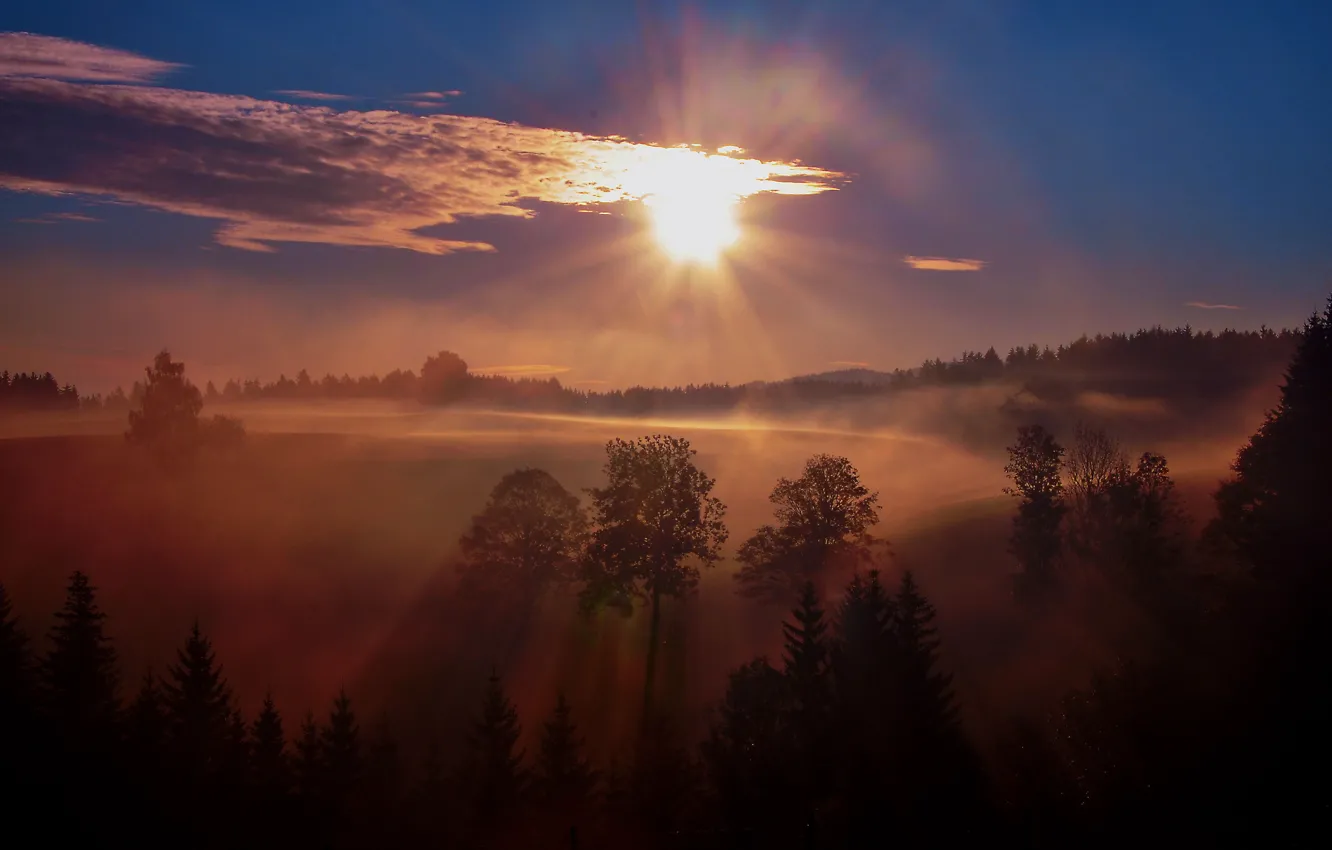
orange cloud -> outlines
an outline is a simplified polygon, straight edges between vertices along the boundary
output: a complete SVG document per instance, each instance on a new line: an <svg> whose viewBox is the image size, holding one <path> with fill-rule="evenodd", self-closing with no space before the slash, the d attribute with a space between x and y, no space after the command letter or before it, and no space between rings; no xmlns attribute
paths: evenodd
<svg viewBox="0 0 1332 850"><path fill-rule="evenodd" d="M936 257L909 256L904 257L904 262L910 267L920 270L945 271L979 271L985 267L987 261L972 259Z"/></svg>
<svg viewBox="0 0 1332 850"><path fill-rule="evenodd" d="M795 163L771 162L503 122L478 116L408 114L391 110L341 111L327 105L303 105L241 96L140 86L74 83L56 74L33 74L0 76L7 123L25 130L0 139L0 188L47 194L81 193L222 222L214 237L221 246L268 252L280 241L392 247L434 254L495 250L489 243L426 236L417 231L470 216L532 217L527 200L579 206L631 201L693 185L739 197L762 193L802 195L834 190L843 174ZM9 66L60 69L75 62L65 54L105 49L37 37L53 53L47 62L29 46L22 63L10 57ZM125 66L118 79L171 66L116 51L108 52ZM0 70L7 61L0 42Z"/></svg>
<svg viewBox="0 0 1332 850"><path fill-rule="evenodd" d="M1186 302L1185 306L1203 309L1239 310L1243 308L1236 305L1217 303L1211 303L1199 301Z"/></svg>

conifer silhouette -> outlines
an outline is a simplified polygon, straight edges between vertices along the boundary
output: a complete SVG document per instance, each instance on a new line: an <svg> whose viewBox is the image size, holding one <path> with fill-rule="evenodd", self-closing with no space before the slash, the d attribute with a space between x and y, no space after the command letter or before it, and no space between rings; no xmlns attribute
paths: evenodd
<svg viewBox="0 0 1332 850"><path fill-rule="evenodd" d="M350 699L344 691L340 691L332 706L328 723L320 732L320 756L325 786L324 791L333 802L345 801L358 790L364 766L359 727Z"/></svg>
<svg viewBox="0 0 1332 850"><path fill-rule="evenodd" d="M57 621L50 634L51 649L43 659L40 669L45 707L55 729L71 748L106 746L113 733L119 706L116 654L104 630L105 615L96 604L95 590L84 573L76 571L70 578L63 608L54 615Z"/></svg>
<svg viewBox="0 0 1332 850"><path fill-rule="evenodd" d="M285 797L291 788L291 769L281 716L269 692L265 694L261 709L250 728L249 735L249 748L251 771L251 780L262 798L272 799Z"/></svg>
<svg viewBox="0 0 1332 850"><path fill-rule="evenodd" d="M176 662L168 668L166 679L163 683L167 720L168 742L177 768L192 776L200 777L218 774L229 764L233 754L234 736L231 691L215 658L211 643L203 634L196 619L185 645L178 650Z"/></svg>
<svg viewBox="0 0 1332 850"><path fill-rule="evenodd" d="M320 729L311 711L303 720L295 746L296 752L293 766L298 790L303 800L313 802L320 798L323 784L324 768Z"/></svg>
<svg viewBox="0 0 1332 850"><path fill-rule="evenodd" d="M537 799L547 805L574 807L583 806L589 799L597 780L597 774L582 754L583 742L572 719L571 708L561 690L557 695L556 705L549 719L544 723L533 777Z"/></svg>
<svg viewBox="0 0 1332 850"><path fill-rule="evenodd" d="M161 757L166 735L165 701L157 678L150 669L144 673L138 693L128 709L126 721L126 738L131 750L141 763L156 765Z"/></svg>
<svg viewBox="0 0 1332 850"><path fill-rule="evenodd" d="M828 629L813 582L806 582L797 606L792 612L793 622L784 622L782 626L784 638L783 670L790 698L790 729L794 779L804 806L808 809L819 798L827 794L827 783L831 780L830 732L832 701Z"/></svg>
<svg viewBox="0 0 1332 850"><path fill-rule="evenodd" d="M0 582L0 727L7 736L12 728L10 724L16 722L31 703L31 658L28 638L12 612L12 602L4 585Z"/></svg>
<svg viewBox="0 0 1332 850"><path fill-rule="evenodd" d="M493 824L514 812L525 789L528 777L521 765L524 753L515 749L521 733L517 712L504 691L498 672L491 671L480 715L474 723L468 739L468 755L464 785L473 800L473 816L480 824Z"/></svg>

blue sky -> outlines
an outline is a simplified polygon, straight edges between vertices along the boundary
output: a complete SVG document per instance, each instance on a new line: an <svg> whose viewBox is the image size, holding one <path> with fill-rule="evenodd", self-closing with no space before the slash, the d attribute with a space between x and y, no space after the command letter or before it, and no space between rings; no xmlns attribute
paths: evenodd
<svg viewBox="0 0 1332 850"><path fill-rule="evenodd" d="M58 53L74 41L181 66L128 82L166 94L127 106L103 84L6 79L0 48L0 109L10 141L0 147L0 282L9 309L0 320L0 358L8 368L49 368L98 388L166 344L205 374L269 377L299 369L383 372L451 347L475 365L560 364L568 381L623 383L775 378L846 361L890 368L961 351L1163 323L1211 327L1297 324L1332 288L1332 111L1324 105L1332 78L1332 6L1317 2L1068 4L1049 2L438 3L393 1L384 3L12 3L0 11L0 30L53 37L40 48ZM166 114L188 107L192 121L219 122L247 107L236 96L331 113L268 111L266 145L372 133L343 114L375 110L508 121L544 157L562 130L648 145L737 145L762 163L799 163L839 175L834 190L808 196L756 193L739 204L742 227L769 234L767 253L738 244L723 285L653 256L637 200L606 203L607 216L580 215L573 205L515 182L527 219L502 210L501 179L529 161L495 156L495 123L457 123L457 133L478 149L430 148L440 166L395 183L408 143L390 160L324 159L298 183L269 174L248 128L201 141ZM908 255L983 260L977 272L911 268ZM326 209L357 223L356 235L328 235ZM484 160L493 199L475 204L476 164ZM429 109L408 93L454 92ZM345 96L337 101L274 93L295 90ZM493 248L438 252L441 241ZM377 125L366 145L400 136ZM231 99L200 105L199 92Z"/></svg>

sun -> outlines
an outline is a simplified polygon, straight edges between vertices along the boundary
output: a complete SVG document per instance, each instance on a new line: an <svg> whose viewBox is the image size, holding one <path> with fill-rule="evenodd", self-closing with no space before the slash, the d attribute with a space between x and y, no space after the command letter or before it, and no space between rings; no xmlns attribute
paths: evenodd
<svg viewBox="0 0 1332 850"><path fill-rule="evenodd" d="M735 243L741 234L735 215L737 199L734 195L704 191L685 193L661 193L647 196L642 200L649 210L656 239L663 251L677 262L709 264L715 263L726 249Z"/></svg>

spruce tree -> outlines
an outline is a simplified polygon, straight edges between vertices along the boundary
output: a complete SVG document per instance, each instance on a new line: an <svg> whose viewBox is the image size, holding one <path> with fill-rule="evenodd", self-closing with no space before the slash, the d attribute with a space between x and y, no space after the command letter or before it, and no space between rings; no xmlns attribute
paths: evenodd
<svg viewBox="0 0 1332 850"><path fill-rule="evenodd" d="M286 743L281 716L276 707L270 692L265 694L261 710L250 728L249 746L251 779L260 797L264 799L280 799L288 794L291 784L291 770L286 751Z"/></svg>
<svg viewBox="0 0 1332 850"><path fill-rule="evenodd" d="M749 832L766 832L769 825L791 826L790 818L799 814L794 811L792 738L788 722L791 718L790 694L787 679L761 656L730 673L726 692L701 752L716 791L724 820L731 828Z"/></svg>
<svg viewBox="0 0 1332 850"><path fill-rule="evenodd" d="M88 754L90 750L110 745L119 707L117 692L119 683L115 652L104 630L105 615L96 604L95 590L84 573L75 571L70 578L63 608L54 615L57 621L50 634L52 647L42 661L40 670L45 707L55 731L72 751Z"/></svg>
<svg viewBox="0 0 1332 850"><path fill-rule="evenodd" d="M597 779L596 774L582 754L584 744L571 717L571 709L562 691L557 694L557 702L551 717L544 723L535 770L535 789L538 800L547 805L568 808L582 807L589 800Z"/></svg>
<svg viewBox="0 0 1332 850"><path fill-rule="evenodd" d="M784 622L783 670L790 699L790 729L794 763L790 767L804 807L809 808L826 792L832 763L829 747L832 702L827 624L813 582L806 582L798 604L792 612L793 622Z"/></svg>
<svg viewBox="0 0 1332 850"><path fill-rule="evenodd" d="M203 635L196 619L184 647L178 650L176 663L170 666L164 688L167 718L168 744L177 769L192 777L210 776L221 772L230 759L234 741L231 691L215 658L210 641Z"/></svg>
<svg viewBox="0 0 1332 850"><path fill-rule="evenodd" d="M160 762L166 731L165 702L157 678L151 670L146 671L135 699L128 709L126 721L126 735L131 757L144 766L156 767Z"/></svg>
<svg viewBox="0 0 1332 850"><path fill-rule="evenodd" d="M362 776L363 760L359 726L350 700L345 691L340 690L331 709L328 724L320 732L320 749L325 782L325 790L330 800L335 803L348 800L358 788Z"/></svg>
<svg viewBox="0 0 1332 850"><path fill-rule="evenodd" d="M472 796L474 817L482 824L492 823L513 813L525 788L527 777L521 765L523 753L514 751L521 733L517 712L505 693L498 672L491 672L480 716L474 724L468 741L469 749L464 786Z"/></svg>
<svg viewBox="0 0 1332 850"><path fill-rule="evenodd" d="M0 582L0 726L6 736L12 731L11 724L17 721L29 708L32 694L30 687L31 660L28 637L22 629L12 611L12 602L4 585Z"/></svg>
<svg viewBox="0 0 1332 850"><path fill-rule="evenodd" d="M324 767L320 729L312 712L303 719L298 740L295 745L296 752L293 766L298 793L307 806L313 806L320 798L323 787Z"/></svg>

